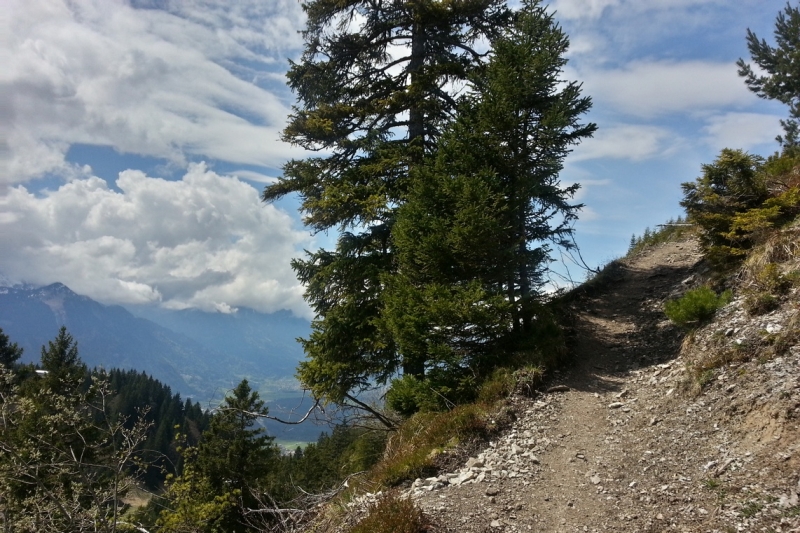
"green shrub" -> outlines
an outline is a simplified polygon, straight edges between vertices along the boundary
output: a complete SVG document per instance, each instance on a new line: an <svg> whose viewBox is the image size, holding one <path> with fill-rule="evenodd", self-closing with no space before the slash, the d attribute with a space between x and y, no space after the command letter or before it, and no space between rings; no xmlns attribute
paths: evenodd
<svg viewBox="0 0 800 533"><path fill-rule="evenodd" d="M480 387L478 395L478 401L484 403L489 404L507 397L513 393L516 387L515 373L507 368L498 368L492 374Z"/></svg>
<svg viewBox="0 0 800 533"><path fill-rule="evenodd" d="M349 533L421 533L427 529L427 522L423 514L410 499L402 498L392 492L384 495L374 504L369 507L367 516L351 529Z"/></svg>
<svg viewBox="0 0 800 533"><path fill-rule="evenodd" d="M386 403L388 407L403 416L408 417L419 411L435 411L440 409L440 403L438 397L425 380L421 381L410 375L405 375L401 377L393 380L389 389L386 394Z"/></svg>
<svg viewBox="0 0 800 533"><path fill-rule="evenodd" d="M726 291L718 296L714 291L707 287L702 287L687 292L683 297L669 301L665 304L664 312L671 321L680 326L684 327L701 323L710 319L715 313L717 309L728 303L731 299L731 295L730 291Z"/></svg>

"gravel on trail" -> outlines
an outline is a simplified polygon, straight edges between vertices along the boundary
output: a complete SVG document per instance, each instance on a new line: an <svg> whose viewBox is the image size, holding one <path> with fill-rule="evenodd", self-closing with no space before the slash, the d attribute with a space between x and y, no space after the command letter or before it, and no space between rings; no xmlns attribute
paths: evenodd
<svg viewBox="0 0 800 533"><path fill-rule="evenodd" d="M661 244L635 257L619 262L612 280L595 293L572 302L576 320L571 343L574 365L553 375L550 385L532 398L516 396L510 400L517 417L511 428L452 472L414 482L406 491L433 521L432 531L446 533L528 532L733 532L745 531L800 532L800 430L800 348L792 345L785 355L768 361L754 360L714 370L698 393L688 369L686 333L672 325L663 314L663 302L700 283L703 274L702 255L696 241ZM790 327L798 309L796 303L767 317L748 318L737 299L720 311L716 321L695 333L692 350L703 350L703 339L727 337L732 343L761 332L752 320L766 320L772 328Z"/></svg>

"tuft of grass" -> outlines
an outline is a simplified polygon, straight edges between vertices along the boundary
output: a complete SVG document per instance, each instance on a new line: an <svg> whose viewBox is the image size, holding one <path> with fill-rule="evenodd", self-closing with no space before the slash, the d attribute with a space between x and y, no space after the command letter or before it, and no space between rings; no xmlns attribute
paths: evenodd
<svg viewBox="0 0 800 533"><path fill-rule="evenodd" d="M372 481L382 486L396 486L403 482L435 474L436 470L434 459L440 451L454 447L464 441L474 438L484 438L494 429L488 420L488 406L481 404L463 404L455 407L449 412L418 412L410 418L389 438L384 456L372 471Z"/></svg>
<svg viewBox="0 0 800 533"><path fill-rule="evenodd" d="M719 480L713 478L709 478L704 481L704 485L706 489L716 494L718 499L720 502L724 501L727 495L727 490Z"/></svg>
<svg viewBox="0 0 800 533"><path fill-rule="evenodd" d="M783 516L788 517L796 517L800 516L800 506L795 506L787 508L784 512L783 510Z"/></svg>
<svg viewBox="0 0 800 533"><path fill-rule="evenodd" d="M704 370L698 374L697 379L699 385L702 389L707 385L713 381L714 375L713 370L709 369Z"/></svg>
<svg viewBox="0 0 800 533"><path fill-rule="evenodd" d="M664 311L668 318L674 323L682 327L688 327L700 324L712 318L717 309L729 303L732 297L731 292L726 291L719 295L706 286L688 291L683 297L669 301L665 304Z"/></svg>
<svg viewBox="0 0 800 533"><path fill-rule="evenodd" d="M740 511L741 515L746 518L751 518L760 512L764 507L761 503L754 500L751 500L744 505Z"/></svg>
<svg viewBox="0 0 800 533"><path fill-rule="evenodd" d="M381 496L377 502L369 507L367 516L360 521L348 533L421 533L428 530L427 521L422 511L418 509L410 499L402 498L393 492L390 492Z"/></svg>

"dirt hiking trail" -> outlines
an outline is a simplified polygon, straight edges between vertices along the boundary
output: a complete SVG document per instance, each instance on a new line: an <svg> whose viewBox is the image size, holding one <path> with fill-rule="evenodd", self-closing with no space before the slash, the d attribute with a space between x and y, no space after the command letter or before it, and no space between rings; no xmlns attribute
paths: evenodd
<svg viewBox="0 0 800 533"><path fill-rule="evenodd" d="M515 397L512 401L517 418L510 431L469 460L460 470L414 483L410 493L435 523L431 530L445 532L537 532L800 531L797 419L791 415L797 400L798 357L786 358L773 368L765 365L729 379L723 370L703 395L687 391L686 363L678 358L685 333L669 323L663 313L663 302L694 285L702 255L695 241L663 244L612 267L609 280L593 294L582 296L572 303L575 319L572 340L573 367L555 374L546 391L531 398ZM789 409L778 415L766 411L759 422L746 386L762 386L772 380L789 390L781 399Z"/></svg>

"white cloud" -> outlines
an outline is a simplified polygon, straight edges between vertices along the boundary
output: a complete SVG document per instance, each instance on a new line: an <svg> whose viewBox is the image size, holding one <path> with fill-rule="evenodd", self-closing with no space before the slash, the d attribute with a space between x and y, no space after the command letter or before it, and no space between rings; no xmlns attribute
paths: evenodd
<svg viewBox="0 0 800 533"><path fill-rule="evenodd" d="M648 14L655 16L653 12L683 11L693 8L717 5L725 5L728 0L649 0L644 2L640 0L556 0L550 4L557 13L558 17L566 20L581 19L595 20L609 12L631 15Z"/></svg>
<svg viewBox="0 0 800 533"><path fill-rule="evenodd" d="M617 6L621 3L622 0L556 0L550 4L552 9L556 11L559 19L595 19L600 17L606 9Z"/></svg>
<svg viewBox="0 0 800 533"><path fill-rule="evenodd" d="M752 103L754 97L738 76L735 64L695 61L673 62L669 61L649 62L638 61L617 69L589 69L576 73L570 72L570 78L584 81L584 93L591 96L597 107L609 107L621 113L642 118L652 118L675 113L703 113L728 106L744 106Z"/></svg>
<svg viewBox="0 0 800 533"><path fill-rule="evenodd" d="M738 113L732 112L709 118L703 130L707 135L706 141L710 147L716 150L724 148L737 148L749 150L760 145L774 143L775 137L782 133L782 129L780 125L780 116L752 113Z"/></svg>
<svg viewBox="0 0 800 533"><path fill-rule="evenodd" d="M672 144L676 142L672 133L665 129L657 126L643 125L619 125L598 129L593 138L584 140L569 157L569 161L573 162L602 158L625 159L637 161L659 156L668 153L672 148ZM582 184L585 180L580 180Z"/></svg>
<svg viewBox="0 0 800 533"><path fill-rule="evenodd" d="M278 178L266 175L265 174L249 170L236 170L229 173L231 176L235 176L239 178L259 183L270 184L275 183L278 179Z"/></svg>
<svg viewBox="0 0 800 533"><path fill-rule="evenodd" d="M172 308L195 307L210 310L230 310L245 305L267 313L285 308L307 317L309 310L302 300L302 290L289 265L289 259L311 245L309 235L293 230L291 217L271 205L261 204L258 191L237 179L219 176L202 165L191 165L182 180L172 181L149 177L138 171L123 171L116 183L121 192L112 190L98 177L79 178L39 197L20 186L10 188L0 199L0 211L6 215L0 221L0 270L13 281L40 284L62 281L76 291L107 303L134 303L157 302Z"/></svg>
<svg viewBox="0 0 800 533"><path fill-rule="evenodd" d="M119 0L14 0L2 25L0 88L6 102L0 113L0 138L7 139L6 168L0 181L21 182L47 171L64 170L63 158L70 144L79 143L113 146L117 151L166 158L182 165L188 155L199 155L238 163L277 167L293 149L278 140L289 110L285 100L289 91L277 95L253 83L270 63L281 72L290 49L300 44L294 32L301 27L301 8L288 0L264 2L176 2L174 13L156 9L134 9Z"/></svg>

